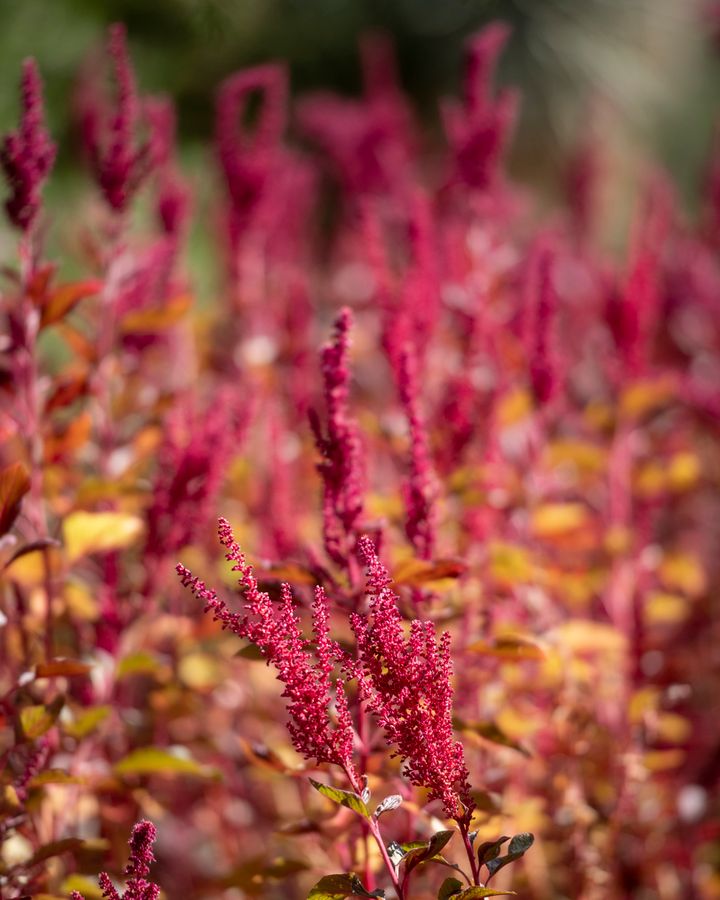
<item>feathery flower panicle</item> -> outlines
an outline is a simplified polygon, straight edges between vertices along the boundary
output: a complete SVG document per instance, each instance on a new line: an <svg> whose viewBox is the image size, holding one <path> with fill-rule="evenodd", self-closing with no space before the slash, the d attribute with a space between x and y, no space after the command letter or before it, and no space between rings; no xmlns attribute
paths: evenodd
<svg viewBox="0 0 720 900"><path fill-rule="evenodd" d="M446 134L454 159L454 182L482 191L490 187L497 180L498 167L516 117L518 98L515 91L503 90L495 98L492 93L492 79L498 58L509 37L510 27L500 22L487 26L471 43L467 59L464 105L450 100L443 104L442 111Z"/></svg>
<svg viewBox="0 0 720 900"><path fill-rule="evenodd" d="M141 117L141 107L137 92L134 74L128 52L125 26L116 22L109 30L107 48L112 64L116 89L116 96L113 110L103 108L105 100L95 92L88 91L81 108L81 125L83 138L94 176L109 206L116 212L123 212L150 168L149 144L136 145L136 133Z"/></svg>
<svg viewBox="0 0 720 900"><path fill-rule="evenodd" d="M387 742L403 760L405 774L414 785L428 789L430 799L440 800L448 817L467 823L474 807L470 792L462 745L454 739L452 729L452 710L453 690L451 684L450 635L444 632L438 641L433 622L413 620L407 637L387 570L379 561L373 542L364 535L359 542L359 550L368 570L369 617L352 614L351 625L357 641L358 659L348 665L348 671L357 676L361 696L384 730Z"/></svg>
<svg viewBox="0 0 720 900"><path fill-rule="evenodd" d="M220 541L226 549L226 559L233 563L232 570L240 574L239 583L245 596L247 615L231 612L217 595L179 563L177 570L183 584L205 603L205 611L212 611L215 619L226 629L256 645L277 671L279 679L285 686L282 695L286 699L289 716L288 729L295 749L306 758L339 765L356 781L356 776L351 757L354 739L354 732L346 698L340 680L333 683L332 674L336 666L345 662L345 655L339 646L329 635L329 603L322 588L316 588L312 610L313 641L303 638L290 586L283 583L281 604L277 607L266 592L260 590L252 568L234 539L230 525L225 519L220 519L218 529ZM332 726L330 710L334 704L337 724Z"/></svg>
<svg viewBox="0 0 720 900"><path fill-rule="evenodd" d="M437 512L436 503L439 493L439 483L433 468L428 441L426 425L420 410L417 359L407 346L400 358L399 387L400 399L408 421L410 436L409 476L403 489L406 508L406 533L422 559L431 559L435 546L437 526Z"/></svg>
<svg viewBox="0 0 720 900"><path fill-rule="evenodd" d="M129 840L130 857L124 871L127 881L125 890L122 894L117 891L107 873L103 872L97 877L105 900L157 900L160 894L160 886L147 880L151 865L155 861L153 846L157 836L156 828L150 821L142 820L134 826ZM74 890L71 894L72 900L84 900L83 895Z"/></svg>
<svg viewBox="0 0 720 900"><path fill-rule="evenodd" d="M236 73L223 82L217 94L215 133L216 153L224 175L230 199L234 227L241 232L246 228L264 196L278 163L287 115L287 75L284 67L277 64L269 64ZM243 120L252 94L259 94L262 102L257 121L251 130Z"/></svg>
<svg viewBox="0 0 720 900"><path fill-rule="evenodd" d="M21 98L22 110L19 128L6 135L0 148L0 165L4 171L11 193L5 204L9 219L18 229L27 232L31 229L41 208L41 188L53 165L56 153L56 148L45 126L41 79L35 61L28 58L23 64L21 83Z"/></svg>
<svg viewBox="0 0 720 900"><path fill-rule="evenodd" d="M207 410L199 411L187 406L181 406L173 410L165 424L164 439L159 450L159 464L153 494L153 501L148 512L147 552L156 557L175 552L190 543L194 535L208 523L212 516L212 507L217 497L233 453L238 453L253 415L246 402L242 406L232 390L220 390Z"/></svg>
<svg viewBox="0 0 720 900"><path fill-rule="evenodd" d="M345 307L336 320L334 338L322 350L321 359L327 420L327 435L323 431L317 412L311 410L310 419L317 446L322 458L317 467L323 481L323 527L325 548L329 556L340 565L345 565L349 554L353 553L357 538L356 530L363 513L363 469L362 448L357 425L350 415L348 407L350 376L349 362L350 332L352 317L350 310Z"/></svg>
<svg viewBox="0 0 720 900"><path fill-rule="evenodd" d="M554 335L557 299L552 280L555 253L549 238L545 237L537 241L530 254L525 282L523 335L532 393L538 406L543 406L550 402L558 391L560 378L558 354Z"/></svg>
<svg viewBox="0 0 720 900"><path fill-rule="evenodd" d="M171 238L178 238L188 217L190 202L189 192L180 175L175 161L176 115L174 105L167 96L150 97L143 106L150 133L148 148L148 155L152 169L157 173L157 190L155 204L156 215L164 233Z"/></svg>
<svg viewBox="0 0 720 900"><path fill-rule="evenodd" d="M346 200L352 204L368 194L399 197L408 186L414 142L412 115L398 81L392 44L381 35L368 35L360 45L364 87L364 96L358 100L342 99L326 92L312 95L298 103L298 116L302 129L328 157L344 190Z"/></svg>

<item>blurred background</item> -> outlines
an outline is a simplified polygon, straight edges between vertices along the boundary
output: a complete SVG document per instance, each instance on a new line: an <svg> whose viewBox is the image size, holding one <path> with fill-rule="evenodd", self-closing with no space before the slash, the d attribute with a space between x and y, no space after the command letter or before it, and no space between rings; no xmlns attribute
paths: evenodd
<svg viewBox="0 0 720 900"><path fill-rule="evenodd" d="M0 128L3 132L17 120L17 77L22 58L34 54L45 77L51 127L62 149L49 194L50 208L74 192L79 158L70 123L72 88L80 64L99 43L108 24L119 19L128 25L132 53L143 92L169 92L178 103L182 156L189 171L203 172L212 125L214 90L223 78L239 68L275 58L288 61L295 92L324 87L351 94L360 90L357 40L365 31L382 30L394 37L402 79L420 115L431 129L437 125L437 99L459 88L463 41L492 18L501 18L513 24L513 38L500 66L500 81L520 86L525 101L509 164L517 178L551 193L568 152L591 128L602 129L603 143L615 157L611 165L621 199L626 193L622 186L635 181L635 159L651 157L667 167L691 205L710 144L720 90L720 5L717 0L153 0L0 0Z"/></svg>

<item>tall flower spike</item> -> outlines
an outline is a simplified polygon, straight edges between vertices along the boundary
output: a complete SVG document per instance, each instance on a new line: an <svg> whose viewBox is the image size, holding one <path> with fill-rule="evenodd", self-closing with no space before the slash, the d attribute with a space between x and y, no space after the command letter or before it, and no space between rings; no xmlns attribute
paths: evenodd
<svg viewBox="0 0 720 900"><path fill-rule="evenodd" d="M217 157L224 174L231 201L235 227L241 230L245 228L260 203L276 163L281 140L286 125L287 79L283 66L270 64L236 73L222 83L217 96L215 141ZM258 119L252 132L243 119L252 94L261 95L262 104Z"/></svg>
<svg viewBox="0 0 720 900"><path fill-rule="evenodd" d="M439 484L432 465L425 422L420 410L416 357L406 347L400 358L399 388L400 398L409 424L410 440L409 475L404 488L406 511L406 532L421 559L431 559L435 548L437 516L436 502L439 494Z"/></svg>
<svg viewBox="0 0 720 900"><path fill-rule="evenodd" d="M456 183L480 190L490 187L496 179L498 166L516 116L517 94L506 89L493 98L491 88L492 76L499 56L509 37L509 27L503 23L493 23L485 28L471 43L467 58L464 106L453 102L444 104L442 109L446 133L454 156L455 169L453 179Z"/></svg>
<svg viewBox="0 0 720 900"><path fill-rule="evenodd" d="M107 47L112 63L116 88L115 108L112 113L102 108L102 102L97 95L88 98L82 111L82 132L85 145L95 177L106 200L113 210L120 212L125 210L149 168L149 149L147 145L136 146L136 131L140 117L140 108L134 75L127 48L125 27L117 22L110 28Z"/></svg>
<svg viewBox="0 0 720 900"><path fill-rule="evenodd" d="M318 414L311 410L310 419L318 449L322 458L317 467L323 481L323 527L326 552L338 565L346 565L349 553L353 553L357 537L356 530L363 513L363 494L362 449L357 425L350 415L348 407L350 376L349 362L350 332L352 317L350 310L345 307L337 318L333 340L323 348L321 356L325 403L327 412L327 434L323 434Z"/></svg>
<svg viewBox="0 0 720 900"><path fill-rule="evenodd" d="M313 607L313 642L306 640L302 635L290 586L282 585L282 601L279 607L274 604L267 593L260 590L252 568L234 539L229 522L219 519L218 535L226 550L226 558L240 575L239 582L245 596L247 615L231 612L219 597L181 565L176 566L182 583L204 602L206 611L212 610L214 617L235 634L255 644L277 671L279 679L285 686L282 695L287 701L289 720L287 726L295 749L307 759L336 764L343 768L355 784L357 778L351 758L354 735L346 698L340 680L333 682L332 673L337 664L346 664L345 655L337 643L329 637L328 599L321 588L316 589ZM330 712L334 701L337 724L332 724Z"/></svg>
<svg viewBox="0 0 720 900"><path fill-rule="evenodd" d="M531 251L525 285L524 339L526 356L528 361L531 390L537 404L542 406L548 403L555 395L559 386L559 368L554 333L557 299L552 280L554 251L547 238L540 238Z"/></svg>
<svg viewBox="0 0 720 900"><path fill-rule="evenodd" d="M123 894L118 893L107 873L102 872L97 879L105 900L158 900L160 893L159 885L147 880L151 865L155 861L153 846L157 836L156 828L150 821L142 820L134 826L129 842L130 850L130 857L124 872L127 879L126 889ZM84 900L83 895L74 890L71 894L72 900Z"/></svg>
<svg viewBox="0 0 720 900"><path fill-rule="evenodd" d="M414 785L428 789L430 799L440 800L448 817L467 824L474 807L470 792L462 745L454 739L452 728L452 710L453 690L451 685L450 636L444 632L438 641L433 623L413 620L407 637L386 568L379 561L373 542L364 535L358 542L360 554L368 569L367 589L370 609L369 616L351 615L351 625L357 641L358 655L353 672L358 678L360 695L383 729L387 742L403 760L405 774Z"/></svg>
<svg viewBox="0 0 720 900"><path fill-rule="evenodd" d="M41 80L35 61L28 58L23 64L21 83L21 98L22 110L19 128L6 136L0 148L0 162L12 193L5 205L10 220L18 229L27 232L31 229L41 208L41 188L53 165L56 154L56 148L45 127Z"/></svg>

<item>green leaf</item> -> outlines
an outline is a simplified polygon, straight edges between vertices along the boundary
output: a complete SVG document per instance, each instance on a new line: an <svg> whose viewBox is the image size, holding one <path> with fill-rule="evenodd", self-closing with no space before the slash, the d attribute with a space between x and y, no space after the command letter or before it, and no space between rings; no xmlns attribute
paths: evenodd
<svg viewBox="0 0 720 900"><path fill-rule="evenodd" d="M23 736L28 740L34 740L46 734L55 723L64 704L64 697L58 696L48 706L42 705L27 706L20 710L19 717L20 725Z"/></svg>
<svg viewBox="0 0 720 900"><path fill-rule="evenodd" d="M63 729L68 735L77 739L83 738L95 730L107 717L111 711L110 705L101 705L84 710L73 722L63 724Z"/></svg>
<svg viewBox="0 0 720 900"><path fill-rule="evenodd" d="M148 775L152 774L175 775L186 775L207 778L217 777L217 771L201 764L194 760L178 756L159 748L148 747L135 750L118 762L113 768L116 775Z"/></svg>
<svg viewBox="0 0 720 900"><path fill-rule="evenodd" d="M308 894L307 900L343 900L350 896L358 896L368 898L385 898L385 891L379 890L368 892L358 877L354 873L348 874L337 874L326 876L320 879Z"/></svg>
<svg viewBox="0 0 720 900"><path fill-rule="evenodd" d="M530 833L521 833L514 836L508 846L508 853L502 857L489 860L485 863L489 872L488 881L502 868L512 862L522 857L525 853L532 845L534 841L534 835Z"/></svg>
<svg viewBox="0 0 720 900"><path fill-rule="evenodd" d="M139 651L122 658L117 666L116 677L122 679L131 675L142 674L154 674L161 668L161 664L158 658L152 654L144 651Z"/></svg>
<svg viewBox="0 0 720 900"><path fill-rule="evenodd" d="M360 796L354 793L335 788L325 785L310 778L310 782L316 790L333 801L352 810L367 819L371 817L367 806Z"/></svg>
<svg viewBox="0 0 720 900"><path fill-rule="evenodd" d="M517 895L515 891L500 891L485 887L473 886L456 895L452 900L476 900L476 898L481 898L495 896Z"/></svg>
<svg viewBox="0 0 720 900"><path fill-rule="evenodd" d="M509 836L503 836L494 841L488 841L483 843L479 846L477 851L478 861L480 865L486 864L489 860L493 860L498 856L503 844L509 840Z"/></svg>
<svg viewBox="0 0 720 900"><path fill-rule="evenodd" d="M406 868L407 874L420 864L437 858L438 861L448 864L443 858L439 856L440 852L454 836L455 832L451 830L447 830L438 832L427 842L419 846L403 845L403 849L409 848L402 861Z"/></svg>
<svg viewBox="0 0 720 900"><path fill-rule="evenodd" d="M462 890L462 882L453 877L448 877L443 882L440 888L437 896L437 900L448 900Z"/></svg>

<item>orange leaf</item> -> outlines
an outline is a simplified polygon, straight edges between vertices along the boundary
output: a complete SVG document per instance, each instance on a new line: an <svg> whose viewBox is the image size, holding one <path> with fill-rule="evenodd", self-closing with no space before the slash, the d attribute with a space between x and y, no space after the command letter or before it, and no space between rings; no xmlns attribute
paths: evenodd
<svg viewBox="0 0 720 900"><path fill-rule="evenodd" d="M36 666L36 678L64 677L83 676L88 674L91 670L91 666L76 660L68 659L54 659L45 663L41 663Z"/></svg>
<svg viewBox="0 0 720 900"><path fill-rule="evenodd" d="M84 298L98 293L102 288L102 282L98 280L89 280L85 281L69 283L58 288L52 293L43 307L41 318L41 328L60 320Z"/></svg>
<svg viewBox="0 0 720 900"><path fill-rule="evenodd" d="M18 515L22 498L30 489L30 475L22 463L16 462L6 467L0 471L0 537L8 532Z"/></svg>

